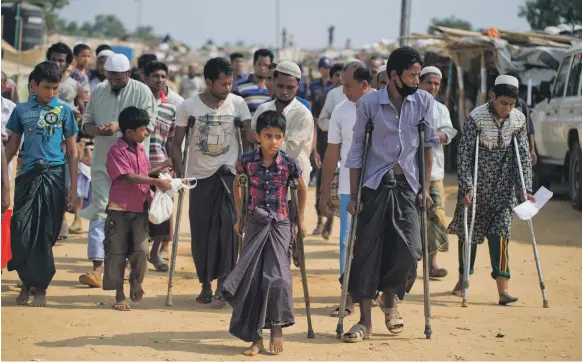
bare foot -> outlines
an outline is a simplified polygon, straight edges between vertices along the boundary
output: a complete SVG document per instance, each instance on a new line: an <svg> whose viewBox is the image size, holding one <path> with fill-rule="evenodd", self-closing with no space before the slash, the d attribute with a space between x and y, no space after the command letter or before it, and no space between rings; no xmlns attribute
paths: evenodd
<svg viewBox="0 0 582 362"><path fill-rule="evenodd" d="M141 283L133 282L132 284L130 281L130 297L133 302L138 302L142 300L143 296L145 293L142 287Z"/></svg>
<svg viewBox="0 0 582 362"><path fill-rule="evenodd" d="M270 352L275 355L276 355L280 354L283 350L283 335L282 328L279 326L272 326L271 329L270 351Z"/></svg>
<svg viewBox="0 0 582 362"><path fill-rule="evenodd" d="M462 277L459 279L452 292L452 295L459 297L463 297L463 282Z"/></svg>
<svg viewBox="0 0 582 362"><path fill-rule="evenodd" d="M243 355L251 357L258 355L260 353L265 351L265 350L262 338L261 340L252 343L252 345L246 350L242 353Z"/></svg>
<svg viewBox="0 0 582 362"><path fill-rule="evenodd" d="M30 295L30 288L27 286L23 284L22 284L21 288L20 293L16 299L17 304L20 305L24 305L28 304L29 299Z"/></svg>
<svg viewBox="0 0 582 362"><path fill-rule="evenodd" d="M123 290L118 290L116 293L116 303L111 307L115 310L120 311L130 311L131 309L130 305L126 302L126 300L125 295Z"/></svg>
<svg viewBox="0 0 582 362"><path fill-rule="evenodd" d="M33 307L46 307L46 289L43 289L35 288L34 297L32 304Z"/></svg>

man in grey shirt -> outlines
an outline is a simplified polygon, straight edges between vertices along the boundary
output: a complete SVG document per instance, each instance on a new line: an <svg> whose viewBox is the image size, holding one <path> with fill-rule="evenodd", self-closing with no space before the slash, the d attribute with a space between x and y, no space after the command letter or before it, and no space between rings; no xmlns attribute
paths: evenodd
<svg viewBox="0 0 582 362"><path fill-rule="evenodd" d="M434 98L428 92L418 89L422 63L420 54L414 48L402 47L391 53L387 66L390 82L387 88L364 95L357 103L356 119L351 147L347 157L345 166L350 169L350 201L347 209L353 216L356 211L356 196L358 192L361 170L365 161L365 170L361 194L361 201L348 290L354 301L360 303L360 321L342 336L345 342L356 342L365 339L372 329L371 312L372 302L379 292L383 292L383 300L380 306L385 314L385 325L391 333L397 334L402 332L404 324L396 303L396 296L400 301L409 292L416 278L417 263L422 257L419 214L416 206L417 196L423 185L419 184L419 169L418 158L419 152L424 152L426 166L424 171L427 176L425 188L429 190L432 164L432 149L440 144L433 130L433 116ZM374 124L366 159L363 158L367 122ZM420 144L419 125L425 125L425 150L419 150ZM432 201L427 194L427 206L432 207Z"/></svg>

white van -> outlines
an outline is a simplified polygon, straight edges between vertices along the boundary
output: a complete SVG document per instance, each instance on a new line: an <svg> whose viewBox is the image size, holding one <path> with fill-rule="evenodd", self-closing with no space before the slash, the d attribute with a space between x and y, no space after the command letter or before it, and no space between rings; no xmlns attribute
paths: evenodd
<svg viewBox="0 0 582 362"><path fill-rule="evenodd" d="M573 207L578 210L582 210L582 85L582 43L578 43L568 50L564 56L553 84L547 84L541 88L547 99L536 105L531 117L535 127L535 142L538 158L538 162L534 169L534 183L536 188L543 185L547 187L556 175L564 176L568 182L570 195Z"/></svg>

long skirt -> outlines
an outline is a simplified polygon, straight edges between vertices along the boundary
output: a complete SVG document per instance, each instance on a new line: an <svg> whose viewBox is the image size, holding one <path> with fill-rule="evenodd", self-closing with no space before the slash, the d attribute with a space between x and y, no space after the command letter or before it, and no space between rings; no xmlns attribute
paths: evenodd
<svg viewBox="0 0 582 362"><path fill-rule="evenodd" d="M349 292L355 302L376 297L378 291L390 291L395 293L402 301L405 294L411 289L416 277L417 262L422 256L419 215L415 202L417 197L403 175L394 175L391 171L385 174L379 187L375 190L368 188L362 190L363 211L359 214L349 285Z"/></svg>
<svg viewBox="0 0 582 362"><path fill-rule="evenodd" d="M11 244L12 258L8 263L8 270L16 270L21 280L26 286L44 289L48 287L55 273L55 268L52 247L56 243L63 219L66 201L65 194L65 165L53 166L42 163L37 163L32 171L17 176L16 181L13 215L11 221Z"/></svg>
<svg viewBox="0 0 582 362"><path fill-rule="evenodd" d="M290 269L289 252L291 237L291 229L289 220L278 220L269 215L267 211L260 209L252 209L248 215L245 233L242 256L232 272L224 282L222 293L233 309L232 319L230 325L230 333L247 342L253 342L262 338L262 330L276 326L287 327L294 324L292 288L292 277Z"/></svg>
<svg viewBox="0 0 582 362"><path fill-rule="evenodd" d="M236 222L236 211L233 196L233 189L234 175L229 172L223 175L220 171L210 177L198 180L197 187L190 191L190 199L189 214L191 234L191 248L199 282L204 283L226 277L235 266L238 253L238 238L234 231L234 226Z"/></svg>

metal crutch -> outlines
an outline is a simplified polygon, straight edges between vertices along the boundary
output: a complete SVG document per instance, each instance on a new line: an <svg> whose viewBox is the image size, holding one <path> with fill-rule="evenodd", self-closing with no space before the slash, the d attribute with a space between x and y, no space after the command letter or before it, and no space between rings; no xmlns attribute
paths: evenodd
<svg viewBox="0 0 582 362"><path fill-rule="evenodd" d="M543 278L541 267L534 230L533 227L533 223L531 219L527 220L528 224L529 232L531 237L531 241L534 254L536 265L538 275L543 299L543 308L549 308L549 303L547 297L545 285ZM522 188L522 193L524 200L527 200L527 192L524 179L522 166L520 157L519 152L518 143L516 138L514 135L513 140L516 156L519 172L520 179Z"/></svg>
<svg viewBox="0 0 582 362"><path fill-rule="evenodd" d="M240 232L239 241L239 260L242 254L244 238L244 232L246 224L247 213L248 201L248 176L244 173L240 173L238 179L239 185L242 189L242 195L241 200L242 204L241 213L241 220L239 220L239 234Z"/></svg>
<svg viewBox="0 0 582 362"><path fill-rule="evenodd" d="M432 334L431 321L430 293L429 284L429 257L428 248L427 225L427 196L429 192L426 188L425 158L424 151L425 145L424 141L425 131L425 127L423 123L418 126L420 137L420 145L419 149L420 153L420 171L419 169L422 196L421 201L421 212L420 223L422 243L424 251L423 262L423 275L424 297L425 332L426 339L430 339Z"/></svg>
<svg viewBox="0 0 582 362"><path fill-rule="evenodd" d="M468 307L467 297L468 293L471 258L472 239L476 214L477 192L478 170L479 144L479 134L477 134L475 141L475 163L473 176L472 201L472 211L470 227L468 225L468 206L464 206L464 232L465 236L464 245L465 249L464 256L463 283L463 292L462 307Z"/></svg>
<svg viewBox="0 0 582 362"><path fill-rule="evenodd" d="M345 310L347 294L348 290L350 273L353 254L353 248L355 243L356 231L361 201L361 192L363 185L363 180L366 167L366 162L372 133L374 128L373 119L369 118L366 124L363 159L356 200L356 210L350 226L350 236L348 242L342 286L342 290L340 303L338 323L336 328L337 338L341 338L343 334L343 322L345 315Z"/></svg>
<svg viewBox="0 0 582 362"><path fill-rule="evenodd" d="M166 306L172 306L172 294L173 280L175 269L177 255L180 230L180 225L184 194L184 187L177 192L179 192L174 232L172 243L172 252L169 272L168 287L166 301ZM195 116L189 116L185 137L185 142L182 160L183 177L186 177L187 173L186 174L187 169L189 154L190 133L195 123Z"/></svg>
<svg viewBox="0 0 582 362"><path fill-rule="evenodd" d="M300 266L300 270L304 295L308 328L308 332L307 337L310 339L315 338L315 334L313 329L311 315L310 300L307 277L305 260L304 243L302 231L299 222L299 206L297 193L298 183L296 179L290 179L289 184L291 191L291 198L293 206L295 209L295 218L296 216L295 224L299 227L298 234L296 239L298 255Z"/></svg>
<svg viewBox="0 0 582 362"><path fill-rule="evenodd" d="M245 224L246 220L246 215L248 188L248 176L245 174L239 174L239 184L242 188L243 192L242 200L243 206L241 212L241 217L242 219L239 223L239 251L238 255L240 260L242 254ZM238 155L240 159L240 157L244 151L243 146L242 135L242 131L243 123L239 117L234 118L235 127L237 128L237 132L239 147Z"/></svg>

